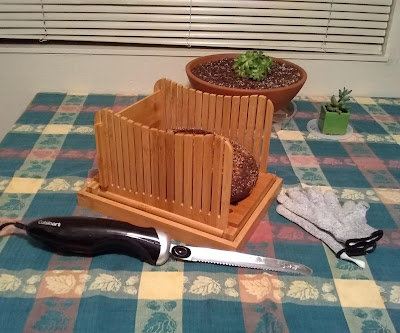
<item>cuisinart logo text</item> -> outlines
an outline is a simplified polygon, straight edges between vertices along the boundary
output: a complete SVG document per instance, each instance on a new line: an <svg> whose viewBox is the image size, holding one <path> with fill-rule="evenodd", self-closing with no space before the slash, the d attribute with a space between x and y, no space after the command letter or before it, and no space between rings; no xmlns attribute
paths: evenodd
<svg viewBox="0 0 400 333"><path fill-rule="evenodd" d="M57 222L48 221L44 220L40 220L39 219L38 224L51 226L56 227L60 227L61 225L61 223Z"/></svg>

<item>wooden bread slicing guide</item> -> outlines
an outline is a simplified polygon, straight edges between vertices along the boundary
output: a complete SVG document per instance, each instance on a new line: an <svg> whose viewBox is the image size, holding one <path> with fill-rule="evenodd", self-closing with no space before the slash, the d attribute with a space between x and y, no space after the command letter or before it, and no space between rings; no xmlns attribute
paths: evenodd
<svg viewBox="0 0 400 333"><path fill-rule="evenodd" d="M273 103L264 96L228 96L216 95L190 89L167 79L160 79L155 85L153 94L116 113L108 109L100 110L95 117L95 133L98 168L98 173L78 194L78 204L103 214L140 226L158 227L176 240L193 245L235 250L243 247L250 237L281 189L282 179L266 172L273 115ZM231 144L226 138L241 144L251 152L260 167L259 179L250 196L234 205L230 204L233 153ZM184 128L200 128L217 134L199 135L175 133L166 130L177 127Z"/></svg>

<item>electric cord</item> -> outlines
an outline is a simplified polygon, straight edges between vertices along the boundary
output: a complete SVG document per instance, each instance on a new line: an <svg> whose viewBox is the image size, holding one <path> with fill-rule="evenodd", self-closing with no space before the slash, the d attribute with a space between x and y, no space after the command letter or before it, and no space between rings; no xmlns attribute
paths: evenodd
<svg viewBox="0 0 400 333"><path fill-rule="evenodd" d="M21 229L25 230L26 229L26 225L19 222L8 222L6 223L5 223L1 225L0 226L0 231L4 229L4 228L8 226L13 225L18 228Z"/></svg>

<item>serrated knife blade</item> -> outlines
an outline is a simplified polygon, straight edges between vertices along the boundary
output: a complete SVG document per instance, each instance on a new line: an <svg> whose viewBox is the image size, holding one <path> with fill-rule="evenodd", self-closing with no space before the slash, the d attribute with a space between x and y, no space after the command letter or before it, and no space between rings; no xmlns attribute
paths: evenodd
<svg viewBox="0 0 400 333"><path fill-rule="evenodd" d="M301 264L283 260L242 253L238 252L199 247L171 244L170 251L170 255L177 260L208 263L246 268L265 270L306 275L312 275L312 269L306 266Z"/></svg>

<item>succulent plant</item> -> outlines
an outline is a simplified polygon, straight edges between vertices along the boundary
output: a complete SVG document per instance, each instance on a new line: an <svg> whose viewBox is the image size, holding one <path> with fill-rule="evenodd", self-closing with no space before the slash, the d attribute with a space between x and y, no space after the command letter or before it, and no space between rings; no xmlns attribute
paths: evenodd
<svg viewBox="0 0 400 333"><path fill-rule="evenodd" d="M346 104L350 99L350 94L353 90L348 90L344 87L343 90L339 89L339 97L337 100L334 94L331 97L330 103L326 104L325 106L327 111L332 112L343 113L347 113L350 111L350 107Z"/></svg>
<svg viewBox="0 0 400 333"><path fill-rule="evenodd" d="M274 63L272 59L268 56L264 55L262 51L247 51L247 52L238 56L234 60L234 68L236 75L243 77L247 77L251 79L259 81L263 79L269 72Z"/></svg>

